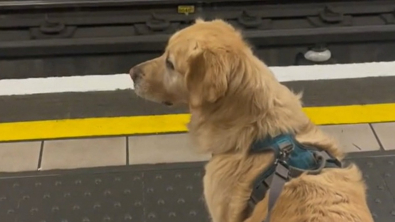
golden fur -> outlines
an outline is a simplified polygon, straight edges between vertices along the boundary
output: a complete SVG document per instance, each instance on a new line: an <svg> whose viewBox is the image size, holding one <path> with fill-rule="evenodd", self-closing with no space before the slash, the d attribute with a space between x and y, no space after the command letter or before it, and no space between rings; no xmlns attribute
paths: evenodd
<svg viewBox="0 0 395 222"><path fill-rule="evenodd" d="M135 82L135 91L140 96L153 101L177 104L188 104L192 115L189 125L190 135L201 151L212 153L213 157L205 166L204 187L204 196L213 222L263 222L267 213L267 197L257 205L252 214L246 214L247 202L251 193L251 185L256 176L269 165L274 157L269 153L257 155L247 154L253 140L286 132L294 133L299 142L316 146L326 150L339 159L343 159L343 154L334 140L324 133L312 123L302 110L300 95L295 94L278 82L267 66L254 55L251 49L243 39L241 34L230 25L221 20L207 21L197 20L195 24L177 32L170 39L163 55L152 60L139 64L130 70ZM285 187L272 211L271 222L369 222L373 221L366 202L366 188L359 169L354 164L342 169L325 169L320 175L303 175L286 183Z"/></svg>

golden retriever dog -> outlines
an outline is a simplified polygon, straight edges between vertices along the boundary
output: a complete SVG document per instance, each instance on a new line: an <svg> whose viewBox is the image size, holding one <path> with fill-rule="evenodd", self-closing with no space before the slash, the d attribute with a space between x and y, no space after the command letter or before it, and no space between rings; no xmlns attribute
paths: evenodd
<svg viewBox="0 0 395 222"><path fill-rule="evenodd" d="M274 155L271 151L253 155L249 152L252 142L260 138L273 137L282 133L292 133L300 144L307 144L325 150L340 160L345 157L340 148L332 138L325 134L311 122L302 109L301 96L294 93L278 82L267 66L254 55L251 48L236 29L229 24L221 20L205 21L198 19L194 24L173 34L162 56L137 65L130 70L137 95L152 101L167 104L187 104L191 113L191 119L188 125L190 136L200 150L213 155L205 167L205 175L203 180L205 201L213 222L263 222L268 214L268 195L256 205L252 212L247 212L247 206L251 193L254 179L272 163ZM366 199L366 187L360 171L356 165L352 164L343 168L329 168L316 175L304 174L287 182L270 213L270 221L275 222L369 222L373 221Z"/></svg>

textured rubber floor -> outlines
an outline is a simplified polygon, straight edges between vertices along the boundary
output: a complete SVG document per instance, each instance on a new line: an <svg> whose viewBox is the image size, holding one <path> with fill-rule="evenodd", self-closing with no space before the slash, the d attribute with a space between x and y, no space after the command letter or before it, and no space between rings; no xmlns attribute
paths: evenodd
<svg viewBox="0 0 395 222"><path fill-rule="evenodd" d="M375 152L369 152L357 153L350 156L350 160L357 164L363 172L363 175L368 187L368 203L373 215L375 222L391 222L395 221L395 152Z"/></svg>
<svg viewBox="0 0 395 222"><path fill-rule="evenodd" d="M0 217L2 222L137 222L202 222L209 221L202 196L202 187L203 163L190 163L188 164L178 164L88 169L83 169L67 171L52 171L37 173L2 174L0 178ZM368 200L376 221L383 222L390 222L395 221L395 175L394 168L395 158L394 153L384 152L371 152L352 155L351 159L357 163L363 171L369 187Z"/></svg>

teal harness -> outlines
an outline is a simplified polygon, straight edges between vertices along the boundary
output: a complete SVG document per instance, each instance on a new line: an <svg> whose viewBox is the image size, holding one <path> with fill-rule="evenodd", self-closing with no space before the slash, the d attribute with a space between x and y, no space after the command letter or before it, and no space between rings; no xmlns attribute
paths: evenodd
<svg viewBox="0 0 395 222"><path fill-rule="evenodd" d="M268 137L264 139L255 141L251 146L250 153L254 154L273 151L275 158L271 165L260 174L253 183L253 189L249 201L249 209L251 213L257 203L264 199L265 196L270 187L268 211L268 215L264 222L270 221L270 212L279 196L285 183L291 179L299 176L303 173L314 174L319 174L323 168L342 168L342 163L325 151L315 148L303 145L297 141L293 135L289 134L282 134L275 137Z"/></svg>

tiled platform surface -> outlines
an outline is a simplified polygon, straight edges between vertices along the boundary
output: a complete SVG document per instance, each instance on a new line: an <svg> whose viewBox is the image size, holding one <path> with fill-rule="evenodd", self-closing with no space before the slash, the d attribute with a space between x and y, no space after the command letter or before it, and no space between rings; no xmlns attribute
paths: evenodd
<svg viewBox="0 0 395 222"><path fill-rule="evenodd" d="M123 137L77 139L43 141L25 142L0 143L0 172L10 172L44 170L55 169L66 169L105 166L111 166L158 163L191 162L207 160L210 155L199 154L190 142L187 134L167 134L165 135L154 135ZM384 149L385 150L395 150L395 122L389 123L343 125L321 126L323 130L336 137L346 152L358 152Z"/></svg>

